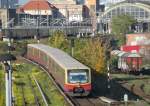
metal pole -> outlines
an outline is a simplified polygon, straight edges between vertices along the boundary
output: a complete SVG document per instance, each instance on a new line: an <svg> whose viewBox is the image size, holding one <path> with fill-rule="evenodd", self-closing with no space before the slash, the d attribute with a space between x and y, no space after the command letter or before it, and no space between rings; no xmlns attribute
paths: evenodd
<svg viewBox="0 0 150 106"><path fill-rule="evenodd" d="M7 71L5 74L5 82L6 92L5 90L6 94L6 106L9 106L9 94L8 90L9 82L8 84L9 80L9 77Z"/></svg>
<svg viewBox="0 0 150 106"><path fill-rule="evenodd" d="M11 71L11 62L10 61L7 61L8 64L9 65L9 70L8 70L8 98L9 98L9 106L12 106L12 71ZM10 53L10 47L11 47L11 39L9 34L9 42L8 42L8 53ZM10 33L9 33L10 34Z"/></svg>
<svg viewBox="0 0 150 106"><path fill-rule="evenodd" d="M41 15L40 13L39 15L40 10L39 12L39 0L38 1L38 6L37 4L38 9L37 7L38 11L37 20L37 43L40 43L40 39L39 28L39 19Z"/></svg>
<svg viewBox="0 0 150 106"><path fill-rule="evenodd" d="M11 64L9 60L8 62L10 69L8 72L9 74L8 73L9 77L9 84L8 88L9 94L9 106L12 106L12 75Z"/></svg>

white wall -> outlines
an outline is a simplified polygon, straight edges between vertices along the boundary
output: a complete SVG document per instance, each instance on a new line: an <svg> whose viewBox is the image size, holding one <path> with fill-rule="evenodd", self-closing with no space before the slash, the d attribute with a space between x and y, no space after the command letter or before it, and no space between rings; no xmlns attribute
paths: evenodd
<svg viewBox="0 0 150 106"><path fill-rule="evenodd" d="M27 14L36 15L52 15L52 11L50 10L38 10L40 11L36 10L25 10L26 15Z"/></svg>

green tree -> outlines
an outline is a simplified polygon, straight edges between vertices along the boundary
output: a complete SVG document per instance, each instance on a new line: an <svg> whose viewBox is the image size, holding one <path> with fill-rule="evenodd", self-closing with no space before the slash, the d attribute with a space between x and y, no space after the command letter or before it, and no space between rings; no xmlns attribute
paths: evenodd
<svg viewBox="0 0 150 106"><path fill-rule="evenodd" d="M7 53L8 53L8 46L7 42L0 41L0 54Z"/></svg>
<svg viewBox="0 0 150 106"><path fill-rule="evenodd" d="M106 71L105 52L104 47L101 45L101 41L98 39L90 39L89 41L88 39L84 47L84 48L81 49L79 54L81 55L77 55L80 57L76 57L78 60L89 66L97 72L100 73L104 73Z"/></svg>
<svg viewBox="0 0 150 106"><path fill-rule="evenodd" d="M119 41L119 45L125 44L125 38L126 40L125 35L127 33L129 33L129 27L137 21L132 17L128 15L119 15L114 17L113 18L111 24L112 32L116 37Z"/></svg>
<svg viewBox="0 0 150 106"><path fill-rule="evenodd" d="M64 33L61 31L58 31L54 32L54 33L49 39L50 46L57 48L58 48L67 52L70 50L68 50L69 48L69 42L66 38Z"/></svg>
<svg viewBox="0 0 150 106"><path fill-rule="evenodd" d="M75 58L86 65L90 67L95 71L99 73L104 73L106 70L105 58L106 59L105 53L105 49L102 44L101 40L96 38L97 39L75 39L74 55L74 59ZM58 48L65 51L65 52L70 53L71 49L70 43L69 45L70 40L67 40L63 32L59 31L58 31L56 32L55 32L49 40L50 44L50 46L57 48Z"/></svg>

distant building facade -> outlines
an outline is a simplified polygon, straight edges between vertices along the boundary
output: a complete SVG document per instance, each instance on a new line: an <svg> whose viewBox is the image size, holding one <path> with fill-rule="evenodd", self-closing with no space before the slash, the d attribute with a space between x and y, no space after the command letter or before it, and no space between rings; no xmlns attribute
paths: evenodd
<svg viewBox="0 0 150 106"><path fill-rule="evenodd" d="M48 18L67 18L69 22L74 21L82 21L85 16L86 18L85 14L86 15L84 11L86 11L85 6L83 5L77 5L74 0L68 0L65 2L53 2L53 4L48 2L49 1L43 0L32 0L30 1L24 5L20 7L19 8L17 11L18 13L23 14L28 14L33 16L38 15L45 16L43 15L47 16L51 16Z"/></svg>
<svg viewBox="0 0 150 106"><path fill-rule="evenodd" d="M84 11L83 7L84 9L83 5L69 4L52 4L58 9L59 13L57 14L57 18L69 18L67 19L71 22L72 21L82 21L84 17L83 14L83 9Z"/></svg>
<svg viewBox="0 0 150 106"><path fill-rule="evenodd" d="M130 3L135 2L140 2L138 1L143 2L150 2L150 0L100 0L100 3L101 5L105 5L105 9L107 9L111 6L118 3L123 2L132 2Z"/></svg>
<svg viewBox="0 0 150 106"><path fill-rule="evenodd" d="M9 27L8 23L8 19L9 21L16 18L16 10L14 9L0 9L0 30L1 28L5 28Z"/></svg>
<svg viewBox="0 0 150 106"><path fill-rule="evenodd" d="M113 17L119 15L123 14L132 16L136 21L137 19L137 23L133 26L132 30L137 33L138 31L138 33L145 32L150 32L150 1L141 1L137 0L135 3L134 0L132 0L132 4L131 1L127 0L126 2L118 3L110 7L102 13L101 14L98 21L100 24L100 29L99 27L100 31L98 32L106 33L110 33L111 31L111 21Z"/></svg>
<svg viewBox="0 0 150 106"><path fill-rule="evenodd" d="M45 0L38 0L40 1L36 0L32 0L30 1L24 5L20 7L19 8L17 12L19 13L23 13L33 15L53 15L53 9L54 11L55 7L47 1Z"/></svg>
<svg viewBox="0 0 150 106"><path fill-rule="evenodd" d="M127 45L123 46L123 50L126 51L140 53L143 57L145 60L149 60L150 58L150 33L143 33L139 34L127 34L126 36L127 42L126 40L126 44Z"/></svg>

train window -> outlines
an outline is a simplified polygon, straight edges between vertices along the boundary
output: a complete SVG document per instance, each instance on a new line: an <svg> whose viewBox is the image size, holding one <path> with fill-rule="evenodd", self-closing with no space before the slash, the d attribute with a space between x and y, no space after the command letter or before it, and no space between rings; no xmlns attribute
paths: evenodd
<svg viewBox="0 0 150 106"><path fill-rule="evenodd" d="M38 56L38 50L34 49L34 56Z"/></svg>
<svg viewBox="0 0 150 106"><path fill-rule="evenodd" d="M47 62L47 55L43 55L43 61L46 62Z"/></svg>
<svg viewBox="0 0 150 106"><path fill-rule="evenodd" d="M32 47L29 51L31 51L31 55L34 55L33 52L34 54L34 51Z"/></svg>
<svg viewBox="0 0 150 106"><path fill-rule="evenodd" d="M32 48L30 47L28 47L28 54L32 55Z"/></svg>
<svg viewBox="0 0 150 106"><path fill-rule="evenodd" d="M68 82L71 83L88 83L89 79L89 71L87 70L80 69L76 70L68 70Z"/></svg>

